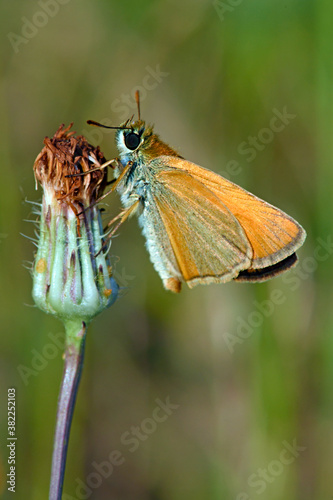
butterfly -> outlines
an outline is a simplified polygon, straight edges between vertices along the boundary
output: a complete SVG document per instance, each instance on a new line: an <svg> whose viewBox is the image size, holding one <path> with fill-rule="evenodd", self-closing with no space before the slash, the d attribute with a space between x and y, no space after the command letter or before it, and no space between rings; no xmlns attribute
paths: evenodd
<svg viewBox="0 0 333 500"><path fill-rule="evenodd" d="M191 288L198 284L223 283L231 280L253 282L265 281L293 267L297 261L296 251L303 243L306 237L304 229L290 216L230 181L211 171L186 160L167 144L161 140L152 127L140 118L139 96L137 92L138 120L132 118L119 127L108 127L116 129L116 142L120 157L112 161L115 179L111 190L118 190L124 209L110 224L120 220L115 229L130 215L137 213L151 261L162 280L165 288L173 292L180 292L184 281ZM106 127L90 119L88 123Z"/></svg>

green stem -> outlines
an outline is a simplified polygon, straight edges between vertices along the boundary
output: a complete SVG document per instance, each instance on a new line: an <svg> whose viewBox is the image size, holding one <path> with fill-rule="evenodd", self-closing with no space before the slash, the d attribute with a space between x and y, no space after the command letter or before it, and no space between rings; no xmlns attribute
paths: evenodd
<svg viewBox="0 0 333 500"><path fill-rule="evenodd" d="M53 454L52 461L49 500L61 500L62 494L69 436L72 419L76 397L83 365L85 340L87 325L83 322L68 322L65 324L66 332L66 343L64 372L59 395Z"/></svg>

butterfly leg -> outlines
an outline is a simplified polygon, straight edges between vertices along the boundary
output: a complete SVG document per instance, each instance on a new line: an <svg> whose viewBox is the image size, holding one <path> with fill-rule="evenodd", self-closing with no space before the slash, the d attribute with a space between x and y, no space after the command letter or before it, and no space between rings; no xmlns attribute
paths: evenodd
<svg viewBox="0 0 333 500"><path fill-rule="evenodd" d="M110 165L117 160L113 159L112 159L99 166L96 167L88 170L87 171L74 174L71 174L64 176L68 178L73 177L77 177L87 175L93 173L91 172L99 171L105 168Z"/></svg>
<svg viewBox="0 0 333 500"><path fill-rule="evenodd" d="M117 221L119 221L115 226L107 235L104 240L102 247L96 256L103 250L105 249L106 245L121 225L124 222L133 214L135 213L139 206L142 198L138 198L131 206L123 210L107 224L107 227L109 227Z"/></svg>
<svg viewBox="0 0 333 500"><path fill-rule="evenodd" d="M109 227L113 224L118 220L119 220L118 224L112 229L111 233L109 233L108 238L110 238L117 230L124 221L129 217L135 213L135 212L138 208L142 198L138 198L131 206L123 210L115 217L108 223L107 227Z"/></svg>
<svg viewBox="0 0 333 500"><path fill-rule="evenodd" d="M102 200L115 190L120 183L126 175L131 167L132 167L133 163L132 161L129 161L123 169L118 178L113 181L112 182L112 186L109 191L101 196L98 200L99 203ZM116 159L110 161L116 162L117 165L121 164L121 166L122 166L121 162L116 158Z"/></svg>

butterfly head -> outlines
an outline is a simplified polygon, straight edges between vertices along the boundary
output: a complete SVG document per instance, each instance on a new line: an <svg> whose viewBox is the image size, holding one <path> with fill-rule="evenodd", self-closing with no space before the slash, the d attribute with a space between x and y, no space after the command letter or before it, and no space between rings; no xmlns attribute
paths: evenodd
<svg viewBox="0 0 333 500"><path fill-rule="evenodd" d="M121 160L130 161L138 161L144 163L163 155L181 156L167 144L163 142L160 138L154 131L152 125L146 125L145 121L140 119L132 122L128 120L119 127L116 133L116 142L120 155Z"/></svg>
<svg viewBox="0 0 333 500"><path fill-rule="evenodd" d="M138 89L135 93L135 98L137 106L138 116L137 120L133 122L133 116L119 127L116 133L116 142L120 155L121 159L126 161L136 159L147 159L141 156L144 155L144 151L149 147L150 139L153 134L153 128L145 125L147 124L141 119L140 112L140 98Z"/></svg>
<svg viewBox="0 0 333 500"><path fill-rule="evenodd" d="M138 157L148 149L153 133L152 126L146 126L146 123L142 120L136 120L138 121L131 122L127 121L118 128L116 134L116 143L121 157L131 158Z"/></svg>
<svg viewBox="0 0 333 500"><path fill-rule="evenodd" d="M116 143L119 151L121 162L125 165L130 161L138 162L145 164L151 160L160 156L165 155L181 157L178 153L167 144L163 142L153 130L153 126L147 125L145 121L141 120L140 113L140 109L139 92L137 91L135 95L138 109L138 119L133 121L133 116L118 127L104 125L92 120L88 120L87 123L100 127L116 129Z"/></svg>

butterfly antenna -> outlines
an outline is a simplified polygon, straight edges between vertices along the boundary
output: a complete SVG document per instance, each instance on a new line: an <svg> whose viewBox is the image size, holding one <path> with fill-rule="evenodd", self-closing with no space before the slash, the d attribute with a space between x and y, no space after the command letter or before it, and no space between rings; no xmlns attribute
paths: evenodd
<svg viewBox="0 0 333 500"><path fill-rule="evenodd" d="M92 120L87 120L87 124L92 125L99 127L111 129L115 129L118 130L127 128L129 128L125 126L123 127L111 126L107 126L96 121Z"/></svg>
<svg viewBox="0 0 333 500"><path fill-rule="evenodd" d="M141 119L140 114L140 99L139 92L137 89L135 93L135 98L137 106L138 112L138 117L139 121Z"/></svg>

